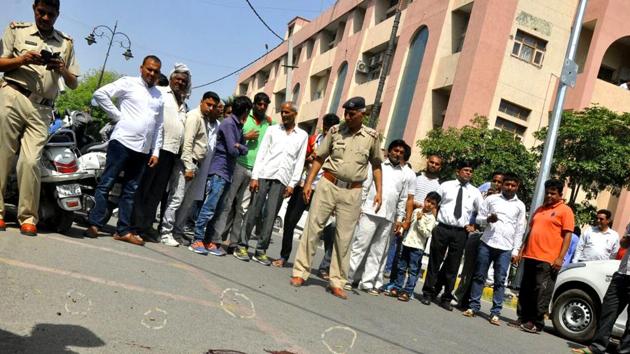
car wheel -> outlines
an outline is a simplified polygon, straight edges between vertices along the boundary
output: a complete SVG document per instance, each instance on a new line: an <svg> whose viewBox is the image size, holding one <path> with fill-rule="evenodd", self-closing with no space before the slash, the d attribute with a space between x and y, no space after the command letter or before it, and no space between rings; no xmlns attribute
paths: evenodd
<svg viewBox="0 0 630 354"><path fill-rule="evenodd" d="M596 331L598 314L597 309L591 296L585 292L579 289L570 289L560 295L554 303L553 307L552 320L554 326L561 336L577 342L590 342L594 336Z"/></svg>

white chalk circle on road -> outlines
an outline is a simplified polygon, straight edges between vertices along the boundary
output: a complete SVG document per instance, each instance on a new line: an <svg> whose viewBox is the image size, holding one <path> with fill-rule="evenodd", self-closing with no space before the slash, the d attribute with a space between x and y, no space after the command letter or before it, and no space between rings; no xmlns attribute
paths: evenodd
<svg viewBox="0 0 630 354"><path fill-rule="evenodd" d="M342 326L335 326L327 329L321 334L322 342L326 347L332 354L345 354L349 352L354 345L357 338L357 333L352 329L348 327Z"/></svg>
<svg viewBox="0 0 630 354"><path fill-rule="evenodd" d="M148 329L159 330L165 327L167 323L167 317L168 313L164 310L157 307L149 310L144 313L144 317L141 321L141 324Z"/></svg>
<svg viewBox="0 0 630 354"><path fill-rule="evenodd" d="M87 315L91 309L92 305L92 301L84 294L74 289L70 289L66 294L65 310L72 315Z"/></svg>
<svg viewBox="0 0 630 354"><path fill-rule="evenodd" d="M256 314L253 302L245 295L237 289L231 288L227 288L221 293L220 300L221 308L231 316L235 318L248 319L254 318Z"/></svg>

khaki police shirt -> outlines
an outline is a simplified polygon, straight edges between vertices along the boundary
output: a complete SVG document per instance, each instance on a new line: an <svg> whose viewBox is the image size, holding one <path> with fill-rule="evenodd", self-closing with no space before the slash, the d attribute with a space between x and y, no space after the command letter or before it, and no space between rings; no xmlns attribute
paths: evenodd
<svg viewBox="0 0 630 354"><path fill-rule="evenodd" d="M363 125L360 130L353 134L351 133L346 125L342 123L331 128L329 132L319 146L317 152L318 157L326 160L321 168L332 173L339 179L346 182L363 182L367 177L368 162L375 166L380 166L383 159L379 144L378 133L374 130Z"/></svg>
<svg viewBox="0 0 630 354"><path fill-rule="evenodd" d="M9 25L4 32L0 46L0 57L5 58L18 57L29 51L36 51L47 50L53 53L59 52L61 57L64 61L69 72L79 77L79 67L75 57L72 38L55 29L50 36L44 38L34 23L14 22ZM13 70L4 73L4 78L19 84L30 91L48 99L55 99L59 91L59 82L62 75L52 70L47 70L45 65L31 65L21 66Z"/></svg>

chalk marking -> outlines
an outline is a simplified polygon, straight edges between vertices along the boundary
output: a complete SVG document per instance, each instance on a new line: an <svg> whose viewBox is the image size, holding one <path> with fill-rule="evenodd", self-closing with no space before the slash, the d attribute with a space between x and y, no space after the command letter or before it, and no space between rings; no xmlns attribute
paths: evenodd
<svg viewBox="0 0 630 354"><path fill-rule="evenodd" d="M357 332L349 327L341 326L334 326L327 329L321 334L322 342L326 347L332 354L346 354L351 350L354 345L357 338ZM346 348L342 347L343 351L336 351L328 344L326 340L326 336L331 332L336 330L343 331L349 331L352 335L352 339L349 346ZM339 345L334 347L338 350Z"/></svg>
<svg viewBox="0 0 630 354"><path fill-rule="evenodd" d="M223 310L236 319L237 316L243 319L250 319L255 317L255 308L253 302L244 294L240 293L238 289L230 288L226 288L221 294L220 299L220 303ZM236 313L241 304L237 298L241 298L248 303L251 310L251 314L240 314ZM232 293L234 294L227 298L227 296ZM231 300L232 303L227 302L226 300Z"/></svg>
<svg viewBox="0 0 630 354"><path fill-rule="evenodd" d="M153 308L155 309L151 309L145 312L144 315L145 317L141 320L141 324L148 329L159 330L165 327L167 323L167 317L168 313L164 310L157 307ZM152 325L150 323L160 319L160 317L163 317L161 322L157 325Z"/></svg>

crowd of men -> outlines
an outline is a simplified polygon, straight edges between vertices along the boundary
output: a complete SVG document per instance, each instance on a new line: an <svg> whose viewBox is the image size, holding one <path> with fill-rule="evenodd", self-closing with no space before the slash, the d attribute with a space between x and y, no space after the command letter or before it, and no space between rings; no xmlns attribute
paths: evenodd
<svg viewBox="0 0 630 354"><path fill-rule="evenodd" d="M363 125L367 105L362 97L350 98L344 105L343 121L332 112L322 117L322 132L311 137L295 123L299 108L292 101L282 103L278 123L266 114L271 99L262 91L251 99L242 95L224 103L217 93L208 90L194 108L188 107L192 78L188 66L176 63L163 87L158 85L163 63L152 54L142 60L139 77L123 77L94 91L93 101L106 112L113 125L106 161L85 235L94 238L100 236L107 219L108 195L117 181L122 184L114 239L139 245L152 240L171 247L186 244L194 254L221 256L231 253L238 259L282 268L289 265L295 228L304 211L310 210L294 259L290 285L301 288L308 279L320 239L324 240L325 255L317 275L330 283L325 289L342 300L354 286L372 295L388 295L405 302L413 299L416 283L422 276L422 257L428 252L428 265L419 300L426 306L434 303L451 312L455 302L467 318L479 314L482 291L492 270L493 298L488 322L499 326L509 268L520 263L524 270L519 300L520 329L533 333L541 332L557 273L565 263L615 258L630 242L630 234L621 238L611 227L611 211L599 209L595 226L588 226L580 237L573 213L562 199L564 183L554 179L546 181L544 204L534 211L528 228L525 204L518 198L521 177L509 172L495 172L489 182L477 188L470 183L476 167L471 161L457 160L455 178L441 182L442 157L426 155L426 168L416 174L410 166L411 148L404 140L392 140L383 154L378 132ZM76 87L78 71L70 38L52 27L59 13L58 0L34 0L35 24L13 22L3 34L0 56L0 71L5 72L0 91L0 187L4 192L11 159L19 150L18 173L20 188L18 219L22 234L36 236L39 176L37 164L60 78L71 88ZM630 272L626 253L605 298L596 338L589 351L604 352L614 320L629 300ZM288 197L280 255L274 261L267 255L276 216ZM51 49L62 55L45 61L38 49ZM5 230L4 203L0 197L0 230ZM621 342L622 350L630 349L630 338L627 332ZM459 288L454 289L463 257ZM34 74L43 77L44 86L33 80ZM160 205L158 229L152 229Z"/></svg>

